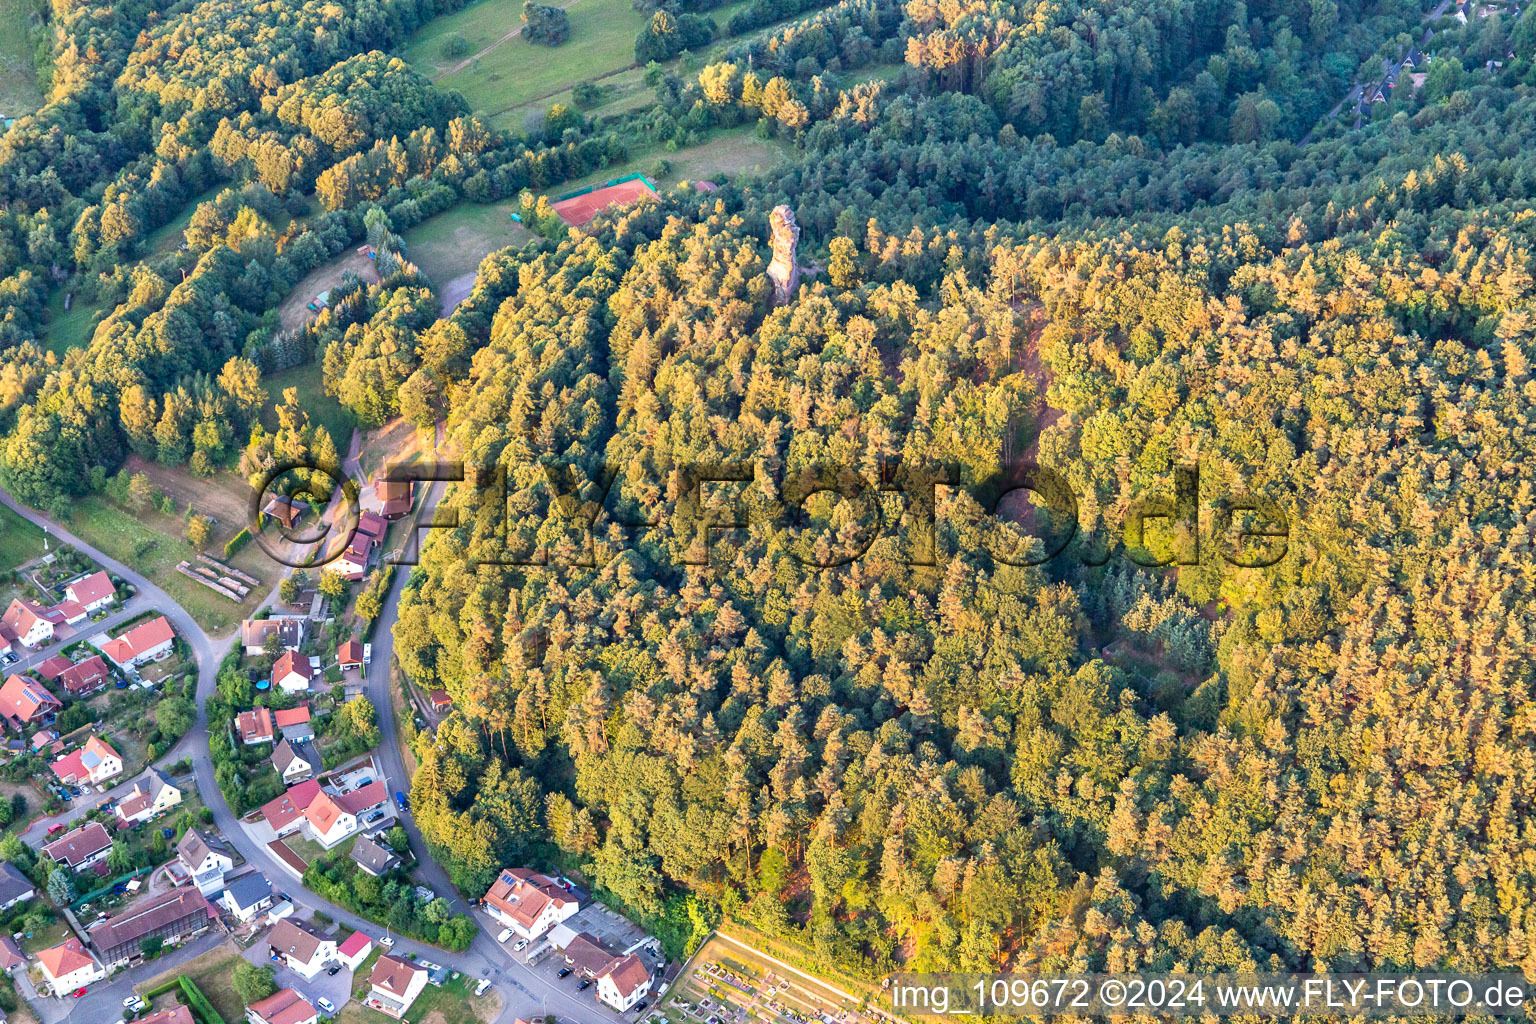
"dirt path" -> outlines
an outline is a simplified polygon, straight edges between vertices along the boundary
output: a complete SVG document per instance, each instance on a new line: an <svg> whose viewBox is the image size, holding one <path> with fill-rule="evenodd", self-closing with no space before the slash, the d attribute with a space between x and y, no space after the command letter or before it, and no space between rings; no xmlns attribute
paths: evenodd
<svg viewBox="0 0 1536 1024"><path fill-rule="evenodd" d="M463 60L451 68L440 73L433 78L434 82L439 81L448 76L457 73L496 49L506 42L518 36L522 33L524 26L519 24L487 47ZM554 5L563 8L572 7L577 0L566 0L568 2Z"/></svg>

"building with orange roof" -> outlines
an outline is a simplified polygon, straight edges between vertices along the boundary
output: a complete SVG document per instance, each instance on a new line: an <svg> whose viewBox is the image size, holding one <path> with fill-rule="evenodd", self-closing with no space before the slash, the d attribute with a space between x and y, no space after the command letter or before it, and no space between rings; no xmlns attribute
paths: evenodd
<svg viewBox="0 0 1536 1024"><path fill-rule="evenodd" d="M313 838L323 847L328 849L336 845L358 830L358 820L356 815L346 810L329 794L322 791L315 795L303 812Z"/></svg>
<svg viewBox="0 0 1536 1024"><path fill-rule="evenodd" d="M0 688L0 717L15 731L22 732L26 727L50 722L63 707L62 702L40 683L23 676L12 674Z"/></svg>
<svg viewBox="0 0 1536 1024"><path fill-rule="evenodd" d="M597 977L597 993L599 999L617 1011L622 1012L629 1010L650 991L652 981L650 973L641 960L632 953L613 960Z"/></svg>
<svg viewBox="0 0 1536 1024"><path fill-rule="evenodd" d="M123 667L134 666L165 657L170 653L175 636L169 621L163 616L158 616L131 629L119 637L107 641L102 648L102 652L115 663Z"/></svg>
<svg viewBox="0 0 1536 1024"><path fill-rule="evenodd" d="M106 975L104 968L90 955L78 938L72 936L64 942L38 953L36 959L43 975L56 995L66 995L96 981L102 980Z"/></svg>
<svg viewBox="0 0 1536 1024"><path fill-rule="evenodd" d="M574 895L546 876L524 869L504 869L484 897L485 909L521 937L530 940L541 937L556 925L573 916L579 909L579 903Z"/></svg>
<svg viewBox="0 0 1536 1024"><path fill-rule="evenodd" d="M96 736L91 736L81 748L54 761L50 767L61 783L68 785L78 785L84 783L99 784L122 773L124 765L121 755L107 742Z"/></svg>
<svg viewBox="0 0 1536 1024"><path fill-rule="evenodd" d="M315 1008L293 988L284 988L268 997L249 1005L246 1015L251 1024L315 1024L319 1017Z"/></svg>

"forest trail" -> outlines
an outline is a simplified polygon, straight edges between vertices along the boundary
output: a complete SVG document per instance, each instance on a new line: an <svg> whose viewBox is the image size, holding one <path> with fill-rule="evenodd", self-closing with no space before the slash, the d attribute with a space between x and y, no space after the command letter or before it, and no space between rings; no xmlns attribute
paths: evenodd
<svg viewBox="0 0 1536 1024"><path fill-rule="evenodd" d="M520 35L525 26L519 24L491 44L480 51L464 59L454 66L434 76L432 80L437 82L462 70L481 58L495 50L504 43ZM553 5L565 9L574 5L577 0L567 0L567 2Z"/></svg>

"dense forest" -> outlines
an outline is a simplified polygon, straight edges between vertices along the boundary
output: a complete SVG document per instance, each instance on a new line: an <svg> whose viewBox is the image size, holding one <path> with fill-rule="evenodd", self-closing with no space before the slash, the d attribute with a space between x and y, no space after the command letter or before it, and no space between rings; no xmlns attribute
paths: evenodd
<svg viewBox="0 0 1536 1024"><path fill-rule="evenodd" d="M413 683L450 692L454 714L416 742L412 806L422 832L468 893L514 862L574 870L681 949L724 916L790 939L850 973L919 969L1536 969L1536 670L1532 670L1536 305L1536 11L1426 24L1421 4L1319 0L1010 3L754 0L708 57L646 70L655 101L615 124L560 109L528 134L497 132L390 52L446 4L183 1L167 7L54 0L51 101L0 139L1 483L21 499L62 512L134 453L209 474L303 457L330 464L342 447L286 395L275 432L258 423L263 374L308 363L361 424L438 421L481 479L446 492L458 525L433 531L404 590L393 651ZM539 195L651 146L675 147L743 125L787 147L787 167L705 192L685 187L566 231ZM486 257L470 296L447 317L399 233L454 205L520 196L539 239ZM364 238L379 252L379 281L347 283L303 330L281 331L275 309L302 276ZM718 32L706 3L649 3L636 63L667 60ZM60 355L43 347L48 296L65 283L113 307L88 344ZM803 287L775 305L767 241L776 204L799 218ZM1432 59L1358 119L1325 114L1415 44ZM1073 500L996 499L1030 462L1054 472ZM146 241L191 206L181 249ZM1266 516L1285 537L1236 539Z"/></svg>

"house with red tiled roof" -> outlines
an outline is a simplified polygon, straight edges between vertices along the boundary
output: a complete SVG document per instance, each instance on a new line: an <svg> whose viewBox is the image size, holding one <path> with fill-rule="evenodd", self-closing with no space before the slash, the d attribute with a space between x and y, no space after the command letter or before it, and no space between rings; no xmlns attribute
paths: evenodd
<svg viewBox="0 0 1536 1024"><path fill-rule="evenodd" d="M361 643L354 639L343 643L338 649L338 667L344 670L362 667L363 648Z"/></svg>
<svg viewBox="0 0 1536 1024"><path fill-rule="evenodd" d="M17 732L21 732L28 726L50 722L63 707L62 702L40 683L13 673L0 688L0 717Z"/></svg>
<svg viewBox="0 0 1536 1024"><path fill-rule="evenodd" d="M138 1019L134 1024L198 1024L187 1005L174 1005L168 1008Z"/></svg>
<svg viewBox="0 0 1536 1024"><path fill-rule="evenodd" d="M275 723L271 710L265 706L238 713L234 722L243 745L251 745L274 742L275 738Z"/></svg>
<svg viewBox="0 0 1536 1024"><path fill-rule="evenodd" d="M247 1010L247 1020L252 1024L314 1024L318 1019L318 1012L305 998L292 988L284 988L268 997L251 1004Z"/></svg>
<svg viewBox="0 0 1536 1024"><path fill-rule="evenodd" d="M99 571L65 586L65 594L68 599L79 604L86 613L94 612L111 604L116 595L115 587L106 571Z"/></svg>
<svg viewBox="0 0 1536 1024"><path fill-rule="evenodd" d="M428 971L402 958L391 955L383 955L376 961L370 976L370 990L364 1001L366 1005L397 1019L402 1018L426 986L428 979Z"/></svg>
<svg viewBox="0 0 1536 1024"><path fill-rule="evenodd" d="M599 999L617 1011L622 1012L629 1010L651 990L651 974L637 956L630 954L616 959L597 975L597 993Z"/></svg>
<svg viewBox="0 0 1536 1024"><path fill-rule="evenodd" d="M287 693L301 693L308 691L314 672L309 657L294 651L286 651L274 664L271 677L273 686Z"/></svg>
<svg viewBox="0 0 1536 1024"><path fill-rule="evenodd" d="M54 761L50 767L61 783L68 785L78 785L84 783L99 784L122 773L124 765L121 755L107 742L96 736L91 736L81 748Z"/></svg>
<svg viewBox="0 0 1536 1024"><path fill-rule="evenodd" d="M303 811L313 839L326 849L333 847L357 831L358 820L356 815L346 810L329 793L319 792Z"/></svg>
<svg viewBox="0 0 1536 1024"><path fill-rule="evenodd" d="M135 666L151 660L162 658L170 653L174 639L174 631L165 616L158 616L131 629L120 637L108 641L102 648L104 654L121 667Z"/></svg>
<svg viewBox="0 0 1536 1024"><path fill-rule="evenodd" d="M284 794L262 806L260 811L266 822L280 838L303 828L306 822L304 811L320 792L319 783L313 779L289 788Z"/></svg>
<svg viewBox="0 0 1536 1024"><path fill-rule="evenodd" d="M579 903L574 895L546 876L524 869L504 869L484 897L485 910L525 939L537 939L556 925L573 916L579 909Z"/></svg>
<svg viewBox="0 0 1536 1024"><path fill-rule="evenodd" d="M355 971L359 967L373 949L373 942L368 936L361 932L355 932L338 946L338 957L346 966Z"/></svg>
<svg viewBox="0 0 1536 1024"><path fill-rule="evenodd" d="M67 599L55 605L50 611L57 615L57 621L70 625L76 624L86 619L88 614L85 608L76 601Z"/></svg>
<svg viewBox="0 0 1536 1024"><path fill-rule="evenodd" d="M112 678L112 671L100 655L94 655L80 663L72 665L60 674L59 679L72 697L83 697L103 689Z"/></svg>
<svg viewBox="0 0 1536 1024"><path fill-rule="evenodd" d="M330 571L334 571L353 581L362 579L372 560L375 543L371 537L359 532L355 533L344 552L326 568Z"/></svg>
<svg viewBox="0 0 1536 1024"><path fill-rule="evenodd" d="M376 780L349 792L334 796L338 805L344 810L355 815L360 819L376 810L382 808L388 799L388 791L382 782Z"/></svg>
<svg viewBox="0 0 1536 1024"><path fill-rule="evenodd" d="M293 708L276 710L273 714L274 723L286 739L296 743L312 742L314 735L309 704L303 703Z"/></svg>
<svg viewBox="0 0 1536 1024"><path fill-rule="evenodd" d="M17 642L27 647L35 647L53 638L56 617L62 622L62 616L49 616L49 611L34 603L17 598L12 600L0 620Z"/></svg>
<svg viewBox="0 0 1536 1024"><path fill-rule="evenodd" d="M78 872L105 859L112 846L112 841L105 828L99 822L90 822L85 825L68 832L57 840L44 846L42 852L51 860Z"/></svg>
<svg viewBox="0 0 1536 1024"><path fill-rule="evenodd" d="M106 977L106 971L90 955L78 938L72 936L61 944L39 952L36 958L43 975L55 995L63 996Z"/></svg>
<svg viewBox="0 0 1536 1024"><path fill-rule="evenodd" d="M380 514L384 519L392 521L402 518L410 512L412 506L414 482L409 480L389 480L382 472L374 478L374 492L380 506Z"/></svg>
<svg viewBox="0 0 1536 1024"><path fill-rule="evenodd" d="M35 669L43 679L50 682L57 680L64 671L73 666L73 661L67 656L60 654L49 658Z"/></svg>

